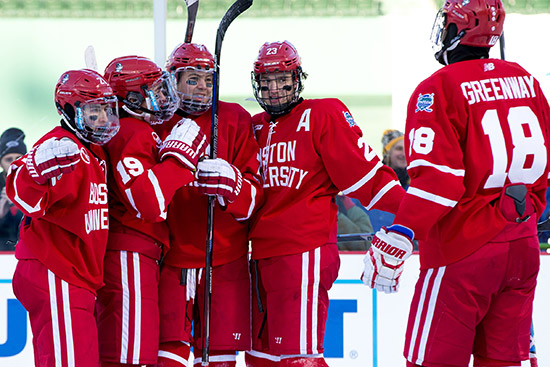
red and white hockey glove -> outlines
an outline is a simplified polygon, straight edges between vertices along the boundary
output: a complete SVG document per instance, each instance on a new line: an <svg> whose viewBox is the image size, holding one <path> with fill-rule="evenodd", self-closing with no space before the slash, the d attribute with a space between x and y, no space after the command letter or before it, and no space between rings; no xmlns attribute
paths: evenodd
<svg viewBox="0 0 550 367"><path fill-rule="evenodd" d="M66 137L59 139L53 137L34 147L29 153L26 160L26 168L32 178L39 184L45 184L51 178L60 176L63 174L69 173L76 169L76 166L81 159L79 146L74 141Z"/></svg>
<svg viewBox="0 0 550 367"><path fill-rule="evenodd" d="M174 126L171 132L166 138L160 150L160 157L161 161L168 157L173 157L179 160L186 167L193 171L197 170L197 162L205 153L208 146L206 136L193 119L184 118Z"/></svg>
<svg viewBox="0 0 550 367"><path fill-rule="evenodd" d="M399 279L403 271L404 266L404 262L411 254L413 250L413 244L414 232L408 228L400 225L393 225L388 227L382 227L375 235L372 241L371 246L364 259L365 267L362 277L361 277L364 284L374 289L388 293L393 293L398 291L399 283Z"/></svg>
<svg viewBox="0 0 550 367"><path fill-rule="evenodd" d="M211 196L216 195L220 205L225 206L235 200L239 194L241 189L243 180L241 172L237 168L221 158L214 159L204 159L198 163L197 182L199 191L204 194Z"/></svg>

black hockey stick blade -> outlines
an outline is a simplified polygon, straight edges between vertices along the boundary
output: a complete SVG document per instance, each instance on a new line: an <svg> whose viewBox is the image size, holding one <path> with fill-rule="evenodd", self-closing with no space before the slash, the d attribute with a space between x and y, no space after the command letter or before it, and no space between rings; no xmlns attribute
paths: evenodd
<svg viewBox="0 0 550 367"><path fill-rule="evenodd" d="M371 242L374 235L373 233L353 233L349 234L338 234L337 237L337 241L339 242L360 241L367 241Z"/></svg>
<svg viewBox="0 0 550 367"><path fill-rule="evenodd" d="M187 21L187 26L185 38L185 43L191 43L197 14L199 5L199 0L185 0L185 1L187 8L187 12L188 16Z"/></svg>
<svg viewBox="0 0 550 367"><path fill-rule="evenodd" d="M241 14L249 8L252 4L254 0L236 0L227 11L223 17L218 27L215 48L215 54L217 58L218 63L221 50L222 43L226 32L230 24Z"/></svg>

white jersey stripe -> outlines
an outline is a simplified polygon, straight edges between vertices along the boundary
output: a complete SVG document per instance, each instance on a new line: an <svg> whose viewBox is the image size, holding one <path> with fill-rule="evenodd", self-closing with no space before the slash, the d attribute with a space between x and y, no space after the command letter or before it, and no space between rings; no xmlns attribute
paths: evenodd
<svg viewBox="0 0 550 367"><path fill-rule="evenodd" d="M312 351L314 354L318 354L317 344L318 326L318 314L319 294L320 272L321 252L321 248L319 247L314 250L314 276L313 283L312 306L312 325L311 329L312 337Z"/></svg>
<svg viewBox="0 0 550 367"><path fill-rule="evenodd" d="M399 186L400 185L399 181L395 180L394 180L385 185L374 197L371 201L367 206L366 209L369 210L386 194L389 190L395 186Z"/></svg>
<svg viewBox="0 0 550 367"><path fill-rule="evenodd" d="M407 193L435 203L443 206L452 207L456 206L457 201L452 200L432 193L413 187L408 187Z"/></svg>
<svg viewBox="0 0 550 367"><path fill-rule="evenodd" d="M21 198L18 193L17 178L20 173L21 173L22 169L18 169L16 173L15 174L16 176L13 182L14 182L14 188L15 194L14 199L26 212L30 213L34 213L40 211L38 210L42 210L41 205L42 201L42 197L34 207L30 204L29 204L22 199Z"/></svg>
<svg viewBox="0 0 550 367"><path fill-rule="evenodd" d="M255 207L256 203L256 195L257 191L255 187L251 183L250 185L251 191L250 196L251 194L251 203L249 207L248 212L246 217L238 218L234 218L238 221L241 221L249 219ZM245 181L249 183L251 182L243 178L244 182Z"/></svg>
<svg viewBox="0 0 550 367"><path fill-rule="evenodd" d="M140 267L140 254L137 252L133 252L133 264L134 286L134 330L133 364L140 364L140 360L141 334L141 317L142 319L141 310L141 285L140 274L141 276Z"/></svg>
<svg viewBox="0 0 550 367"><path fill-rule="evenodd" d="M431 330L431 326L434 314L435 307L437 300L442 278L445 272L446 267L439 267L437 271L428 304L426 318L424 324L422 328L422 333L419 346L418 357L416 364L422 365L424 361L425 353L429 331Z"/></svg>
<svg viewBox="0 0 550 367"><path fill-rule="evenodd" d="M188 366L188 361L183 358L177 354L161 350L158 353L158 357L162 357L167 359L175 361L180 364L184 366Z"/></svg>
<svg viewBox="0 0 550 367"><path fill-rule="evenodd" d="M301 294L300 317L300 353L307 354L307 335L308 327L307 323L308 319L308 312L307 307L309 275L309 252L302 253L302 273Z"/></svg>
<svg viewBox="0 0 550 367"><path fill-rule="evenodd" d="M152 170L148 169L148 177L153 187L159 206L160 217L164 219L168 218L167 217L166 205L166 201L158 180L158 179Z"/></svg>
<svg viewBox="0 0 550 367"><path fill-rule="evenodd" d="M141 218L141 214L137 208L132 194L130 189L126 189L125 192L130 203L137 214L136 216L137 218Z"/></svg>
<svg viewBox="0 0 550 367"><path fill-rule="evenodd" d="M214 362L235 362L236 360L236 355L227 354L225 355L219 355L209 356L209 361ZM201 364L202 362L202 356L201 356L194 359L194 365Z"/></svg>
<svg viewBox="0 0 550 367"><path fill-rule="evenodd" d="M68 367L75 367L75 361L74 340L72 330L72 324L70 304L69 293L69 284L65 281L61 280L61 284L63 303L63 312L65 328L65 334L67 353L67 363Z"/></svg>
<svg viewBox="0 0 550 367"><path fill-rule="evenodd" d="M278 356L265 353L254 350L248 350L250 351L246 351L246 353L257 358L265 359L276 362L280 362L281 357Z"/></svg>
<svg viewBox="0 0 550 367"><path fill-rule="evenodd" d="M121 275L122 297L122 324L121 347L120 363L127 364L128 354L129 326L129 309L130 299L128 279L127 251L120 251L120 259L121 263L120 265Z"/></svg>
<svg viewBox="0 0 550 367"><path fill-rule="evenodd" d="M342 190L343 194L346 195L359 189L360 188L367 182L376 175L377 171L384 165L380 162L378 162L373 169L372 169L361 179L353 185L348 188L344 190Z"/></svg>
<svg viewBox="0 0 550 367"><path fill-rule="evenodd" d="M407 167L407 169L410 169L414 167L421 167L419 166L427 167L431 167L444 173L449 173L456 176L461 177L465 176L465 170L463 169L454 169L447 166L441 165L437 165L428 161L420 159L419 159L412 161Z"/></svg>
<svg viewBox="0 0 550 367"><path fill-rule="evenodd" d="M55 367L62 367L62 357L60 335L59 324L59 320L57 300L55 278L55 274L48 269L48 281L50 301L50 309L52 322L52 326L54 349Z"/></svg>

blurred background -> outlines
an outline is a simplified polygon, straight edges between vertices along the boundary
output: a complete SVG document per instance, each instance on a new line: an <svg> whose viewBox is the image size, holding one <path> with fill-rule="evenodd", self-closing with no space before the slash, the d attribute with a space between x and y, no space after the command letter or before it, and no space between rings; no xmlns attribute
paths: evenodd
<svg viewBox="0 0 550 367"><path fill-rule="evenodd" d="M220 62L220 99L240 103L253 114L261 110L251 96L250 72L259 48L265 41L288 40L296 46L301 56L304 69L309 75L303 94L304 98L337 97L347 104L370 144L380 156L382 132L388 128L404 129L406 106L411 93L418 83L440 67L433 57L429 37L434 17L442 2L433 0L254 0L254 4L231 25L225 37ZM165 51L163 57L155 58L154 0L0 0L0 126L2 131L11 126L22 128L27 135L27 145L31 145L46 132L59 123L59 118L53 103L53 88L60 75L66 70L85 68L84 53L87 46L94 45L100 73L114 57L132 54L146 56L155 60L161 67L172 49L182 41L185 33L187 13L184 0L160 0L167 10ZM550 51L546 41L550 28L550 0L504 0L507 16L505 27L507 59L518 62L544 83L550 71ZM233 0L201 0L199 8L193 41L205 44L213 53L216 31L220 20ZM497 46L491 56L499 57Z"/></svg>

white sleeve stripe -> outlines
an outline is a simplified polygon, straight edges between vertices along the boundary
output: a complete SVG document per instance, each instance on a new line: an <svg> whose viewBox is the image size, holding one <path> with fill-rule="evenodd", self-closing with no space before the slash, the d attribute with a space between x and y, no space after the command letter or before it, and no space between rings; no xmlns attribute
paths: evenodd
<svg viewBox="0 0 550 367"><path fill-rule="evenodd" d="M238 221L241 221L249 219L254 209L256 202L256 191L257 191L253 185L252 184L251 185L249 180L243 179L244 181L248 182L250 185L251 191L250 196L251 194L251 201L248 212L246 217L238 218L234 218Z"/></svg>
<svg viewBox="0 0 550 367"><path fill-rule="evenodd" d="M458 202L441 196L436 195L432 193L412 187L408 187L407 194L410 194L432 202L445 206L450 207L454 207L457 203Z"/></svg>
<svg viewBox="0 0 550 367"><path fill-rule="evenodd" d="M14 185L15 196L14 198L17 203L21 205L21 206L26 212L30 213L34 213L40 211L42 208L41 209L42 197L35 206L30 205L21 198L18 193L17 186L17 176L21 173L21 169L18 169L15 173L16 176L14 180L13 179Z"/></svg>
<svg viewBox="0 0 550 367"><path fill-rule="evenodd" d="M167 212L165 209L166 205L164 196L161 188L157 178L152 170L148 169L148 177L154 189L154 190L156 196L159 207L160 217L166 220L167 216Z"/></svg>
<svg viewBox="0 0 550 367"><path fill-rule="evenodd" d="M419 159L420 160L415 160L410 163L407 168L408 169L415 167L425 166L426 167L431 167L436 169L444 173L449 173L458 176L462 177L466 174L464 169L454 169L447 166L434 164L428 161Z"/></svg>
<svg viewBox="0 0 550 367"><path fill-rule="evenodd" d="M366 175L353 185L346 189L341 192L345 195L346 195L359 189L360 188L373 177L374 177L376 173L383 165L381 162L378 162L375 167L366 174Z"/></svg>
<svg viewBox="0 0 550 367"><path fill-rule="evenodd" d="M141 218L141 214L137 208L134 201L132 194L130 189L126 189L125 192L130 203L136 212L137 213L136 217L138 218Z"/></svg>
<svg viewBox="0 0 550 367"><path fill-rule="evenodd" d="M371 201L367 206L366 209L369 210L393 187L396 186L400 185L399 181L398 180L394 180L385 185L374 197Z"/></svg>

